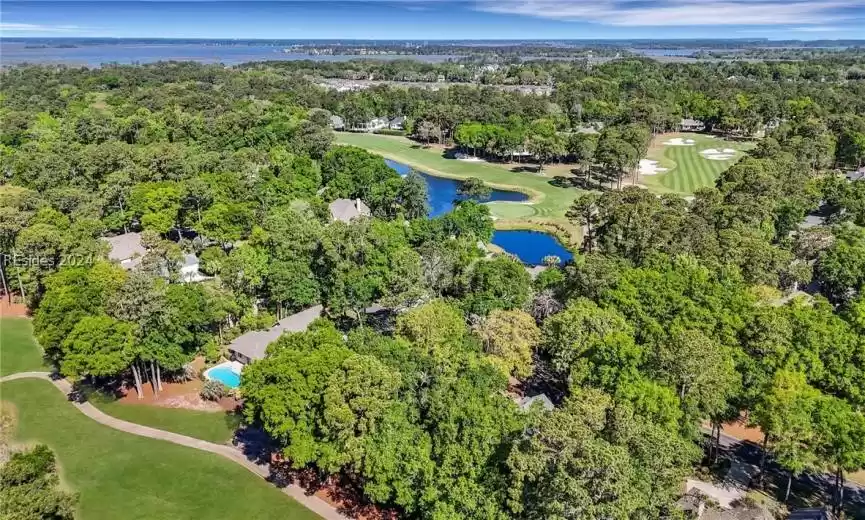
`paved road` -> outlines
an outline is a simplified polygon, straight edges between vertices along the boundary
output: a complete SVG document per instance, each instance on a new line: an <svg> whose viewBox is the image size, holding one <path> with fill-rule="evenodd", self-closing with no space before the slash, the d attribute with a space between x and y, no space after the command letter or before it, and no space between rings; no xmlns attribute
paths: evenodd
<svg viewBox="0 0 865 520"><path fill-rule="evenodd" d="M74 406L85 415L102 424L117 430L136 435L162 440L176 444L220 455L244 467L253 473L265 479L270 476L269 465L249 460L239 449L231 446L217 444L198 439L121 420L106 414L88 402L81 403L73 402ZM338 512L336 508L314 495L307 495L301 486L290 484L281 488L284 492L326 520L347 520L351 518ZM22 372L0 378L0 383L21 379L41 379L49 381L67 396L73 388L66 379L54 378L50 372Z"/></svg>
<svg viewBox="0 0 865 520"><path fill-rule="evenodd" d="M757 444L739 439L721 432L719 442L720 446L734 457L744 462L755 465L759 465L762 454L762 448ZM834 485L834 476L830 474L806 473L801 475L796 479L826 489L831 489ZM845 501L865 504L865 486L849 480L845 480ZM768 470L781 474L785 479L787 474L770 459L767 463ZM708 436L711 432L710 428L701 427L702 433Z"/></svg>

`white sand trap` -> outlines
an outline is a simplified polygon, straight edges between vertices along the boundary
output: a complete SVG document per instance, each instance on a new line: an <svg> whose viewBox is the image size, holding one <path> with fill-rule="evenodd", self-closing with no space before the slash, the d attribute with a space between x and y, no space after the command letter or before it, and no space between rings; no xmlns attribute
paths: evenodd
<svg viewBox="0 0 865 520"><path fill-rule="evenodd" d="M712 148L698 152L705 158L711 160L722 161L726 161L731 159L735 157L735 150L729 149L725 149L722 151Z"/></svg>
<svg viewBox="0 0 865 520"><path fill-rule="evenodd" d="M646 159L644 159L639 162L639 171L640 175L654 175L668 171L668 169L658 167L658 162Z"/></svg>
<svg viewBox="0 0 865 520"><path fill-rule="evenodd" d="M675 146L693 146L696 142L692 139L674 138L667 141L663 142L664 145Z"/></svg>

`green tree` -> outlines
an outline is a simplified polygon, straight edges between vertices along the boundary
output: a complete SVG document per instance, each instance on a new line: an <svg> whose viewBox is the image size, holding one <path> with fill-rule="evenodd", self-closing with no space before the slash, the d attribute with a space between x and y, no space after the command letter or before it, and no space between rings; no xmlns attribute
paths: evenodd
<svg viewBox="0 0 865 520"><path fill-rule="evenodd" d="M519 378L526 378L532 374L532 357L533 351L540 341L541 335L533 317L520 310L493 310L481 323L476 329L476 333L480 338L486 352L493 363L507 376L513 375Z"/></svg>
<svg viewBox="0 0 865 520"><path fill-rule="evenodd" d="M614 403L610 397L596 390L582 390L569 397L560 409L539 416L513 448L507 462L513 481L509 489L509 505L517 516L529 519L561 519L659 517L672 508L682 479L690 472L690 465L697 459L697 450L691 442L634 414L628 406Z"/></svg>
<svg viewBox="0 0 865 520"><path fill-rule="evenodd" d="M489 198L493 190L485 184L482 180L474 177L470 177L459 184L457 191L457 195L462 198L469 199L485 200Z"/></svg>
<svg viewBox="0 0 865 520"><path fill-rule="evenodd" d="M494 309L502 309L507 310L523 308L529 301L531 294L531 277L520 262L506 256L500 256L491 260L478 262L469 274L464 288L465 300L465 306L468 312L482 315L486 315Z"/></svg>
<svg viewBox="0 0 865 520"><path fill-rule="evenodd" d="M71 520L75 517L74 510L78 497L63 490L60 485L54 453L45 445L39 444L27 450L13 453L9 459L0 469L0 517L12 519L28 519Z"/></svg>
<svg viewBox="0 0 865 520"><path fill-rule="evenodd" d="M814 427L812 418L821 395L817 390L807 384L804 374L782 370L776 373L771 386L765 389L761 400L752 412L752 420L759 425L764 434L763 453L761 464L761 472L764 468L767 451L770 449L776 461L789 472L785 498L785 503L789 498L792 478L809 469L816 467L817 462L814 450Z"/></svg>

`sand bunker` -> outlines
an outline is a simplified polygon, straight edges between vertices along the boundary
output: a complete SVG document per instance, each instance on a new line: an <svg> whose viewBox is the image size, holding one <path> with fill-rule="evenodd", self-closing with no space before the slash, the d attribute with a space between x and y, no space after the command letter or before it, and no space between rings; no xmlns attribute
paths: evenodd
<svg viewBox="0 0 865 520"><path fill-rule="evenodd" d="M639 162L639 171L640 175L654 175L668 171L668 168L659 168L657 161L644 159Z"/></svg>
<svg viewBox="0 0 865 520"><path fill-rule="evenodd" d="M481 162L482 160L481 158L462 153L456 153L454 157L458 160L472 162Z"/></svg>
<svg viewBox="0 0 865 520"><path fill-rule="evenodd" d="M663 143L664 145L675 146L692 146L696 143L693 139L673 138Z"/></svg>
<svg viewBox="0 0 865 520"><path fill-rule="evenodd" d="M698 152L705 158L711 160L722 161L726 161L731 159L735 157L736 151L728 148L723 150L719 150L712 148Z"/></svg>

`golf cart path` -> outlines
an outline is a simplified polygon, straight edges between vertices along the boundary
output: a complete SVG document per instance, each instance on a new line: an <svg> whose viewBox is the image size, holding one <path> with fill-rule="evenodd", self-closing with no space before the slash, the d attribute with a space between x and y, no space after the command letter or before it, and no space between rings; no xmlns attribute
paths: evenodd
<svg viewBox="0 0 865 520"><path fill-rule="evenodd" d="M270 476L269 464L252 462L237 449L231 446L217 444L183 435L121 420L106 414L88 402L81 403L71 402L75 407L85 415L99 423L114 429L139 436L162 440L176 444L220 455L244 467L262 478L266 479ZM351 518L338 512L332 505L313 495L309 495L299 486L291 484L281 488L283 492L326 520L347 520ZM42 379L53 383L55 387L67 396L73 387L67 380L60 378L53 378L50 372L20 372L0 378L0 383L21 379Z"/></svg>

